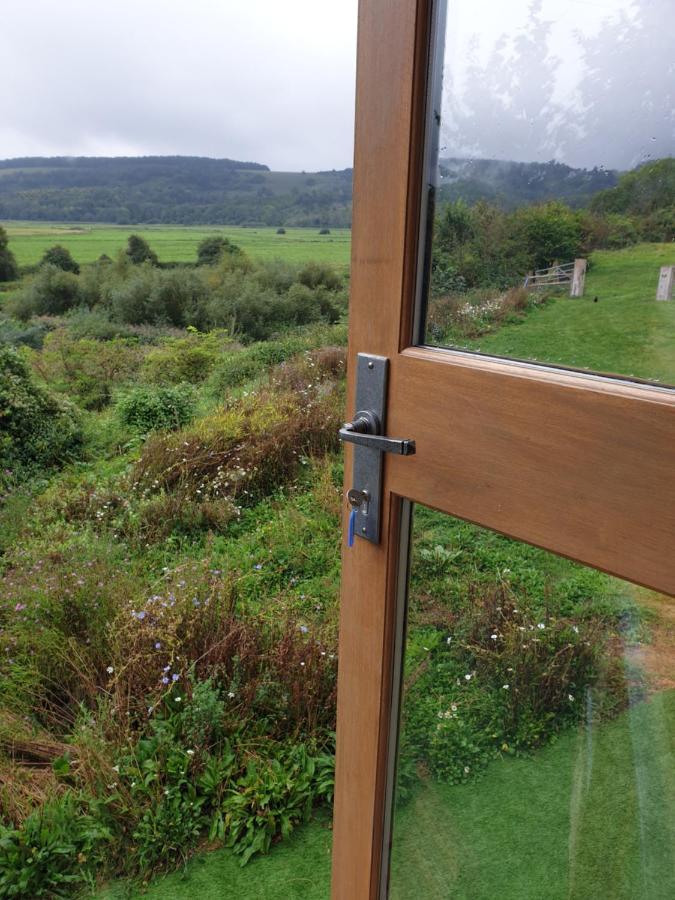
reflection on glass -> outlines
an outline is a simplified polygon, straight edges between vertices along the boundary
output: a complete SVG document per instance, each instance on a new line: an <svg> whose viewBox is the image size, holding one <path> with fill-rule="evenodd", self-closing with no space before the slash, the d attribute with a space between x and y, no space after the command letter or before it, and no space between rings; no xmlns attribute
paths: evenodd
<svg viewBox="0 0 675 900"><path fill-rule="evenodd" d="M675 601L473 526L417 506L415 518L389 894L395 900L447 898L473 900L637 900L675 896Z"/></svg>
<svg viewBox="0 0 675 900"><path fill-rule="evenodd" d="M435 209L424 341L428 343L675 384L675 57L672 40L675 23L673 0L619 0L591 3L556 0L458 0L448 5L438 159L431 161L435 186Z"/></svg>

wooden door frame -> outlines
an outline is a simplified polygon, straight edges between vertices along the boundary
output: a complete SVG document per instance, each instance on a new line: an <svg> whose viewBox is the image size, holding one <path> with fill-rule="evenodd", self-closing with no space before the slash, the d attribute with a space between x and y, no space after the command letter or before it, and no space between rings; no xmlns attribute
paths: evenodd
<svg viewBox="0 0 675 900"><path fill-rule="evenodd" d="M335 900L374 900L383 894L388 782L394 752L391 722L396 690L397 634L401 635L400 599L405 592L408 500L419 502L647 586L675 595L675 557L671 545L675 529L675 393L662 388L522 363L415 346L414 339L427 108L430 37L432 33L433 0L360 0L357 63L356 127L347 411L353 412L355 357L360 351L390 358L388 433L417 441L416 456L385 459L381 544L359 540L343 551L332 895ZM345 488L350 488L352 448L345 448Z"/></svg>

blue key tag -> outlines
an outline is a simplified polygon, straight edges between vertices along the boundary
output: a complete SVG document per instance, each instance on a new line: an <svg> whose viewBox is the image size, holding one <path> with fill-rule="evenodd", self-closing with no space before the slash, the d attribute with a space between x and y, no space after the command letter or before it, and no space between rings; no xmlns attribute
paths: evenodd
<svg viewBox="0 0 675 900"><path fill-rule="evenodd" d="M357 511L356 509L352 509L350 513L348 525L348 538L347 542L349 547L352 547L354 543L355 530Z"/></svg>

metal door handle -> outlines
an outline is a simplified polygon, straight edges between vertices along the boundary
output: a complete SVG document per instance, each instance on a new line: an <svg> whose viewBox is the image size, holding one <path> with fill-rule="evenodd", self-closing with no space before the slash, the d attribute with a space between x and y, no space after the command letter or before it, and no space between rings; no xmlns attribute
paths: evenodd
<svg viewBox="0 0 675 900"><path fill-rule="evenodd" d="M346 423L339 431L340 440L376 450L405 456L414 454L416 449L414 440L392 438L357 430L358 419L354 422Z"/></svg>

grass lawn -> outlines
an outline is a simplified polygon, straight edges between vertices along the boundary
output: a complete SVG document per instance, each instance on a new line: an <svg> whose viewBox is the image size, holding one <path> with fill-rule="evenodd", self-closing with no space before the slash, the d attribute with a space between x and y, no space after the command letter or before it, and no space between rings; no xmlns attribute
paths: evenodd
<svg viewBox="0 0 675 900"><path fill-rule="evenodd" d="M228 849L204 854L192 860L185 870L157 880L144 892L121 882L98 894L99 900L124 900L141 896L150 900L223 900L223 898L261 900L327 900L330 894L331 838L330 819L324 818L302 828L275 847L269 856L256 857L245 867L239 866L239 860Z"/></svg>
<svg viewBox="0 0 675 900"><path fill-rule="evenodd" d="M675 690L654 695L649 701L638 703L610 724L568 732L532 759L507 759L490 767L481 782L452 787L430 782L398 813L395 828L391 900L450 898L460 900L562 900L569 897L578 900L664 900L675 896L675 859L671 851L675 840Z"/></svg>
<svg viewBox="0 0 675 900"><path fill-rule="evenodd" d="M567 732L533 759L506 759L490 766L482 780L452 787L428 781L396 815L391 883L391 900L495 900L669 900L675 895L675 860L671 852L675 839L675 691L666 691L634 706L610 724ZM158 880L145 893L121 883L99 894L100 900L145 896L165 900L209 900L227 896L257 900L328 900L330 876L330 831L324 818L302 829L274 849L270 856L256 858L244 869L229 851L218 851L195 858L184 871Z"/></svg>
<svg viewBox="0 0 675 900"><path fill-rule="evenodd" d="M277 235L275 228L251 228L216 226L120 226L100 224L86 224L23 222L0 222L9 235L10 247L21 267L38 263L46 249L58 243L68 248L79 263L91 263L104 253L112 257L125 246L128 236L133 233L141 235L147 240L162 262L195 262L198 243L205 237L220 235L227 237L256 259L283 259L289 262L302 264L311 261L327 262L347 270L350 261L351 233L349 229L331 229L330 235L318 235L318 228L286 228L286 235Z"/></svg>
<svg viewBox="0 0 675 900"><path fill-rule="evenodd" d="M675 302L657 302L655 298L660 266L675 263L675 247L668 244L643 244L618 251L597 251L593 253L584 298L574 299L562 296L532 311L519 324L506 324L494 332L463 342L463 346L489 354L532 360L660 381L675 385Z"/></svg>

